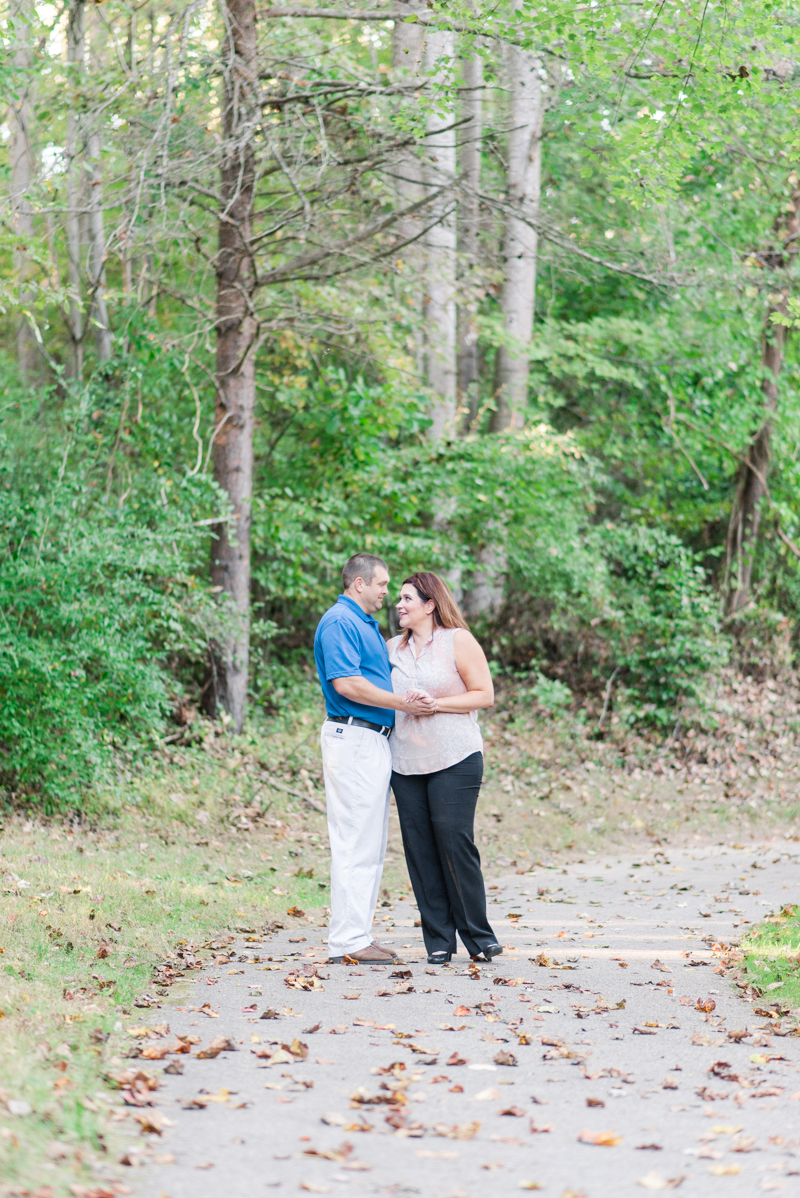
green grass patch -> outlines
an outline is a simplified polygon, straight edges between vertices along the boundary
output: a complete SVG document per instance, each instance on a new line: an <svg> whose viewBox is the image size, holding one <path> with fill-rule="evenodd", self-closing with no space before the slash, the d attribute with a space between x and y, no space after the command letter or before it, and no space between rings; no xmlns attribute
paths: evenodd
<svg viewBox="0 0 800 1198"><path fill-rule="evenodd" d="M744 957L743 966L747 981L761 994L770 999L793 1008L800 1008L800 907L788 904L776 914L768 916L765 920L747 933L740 946Z"/></svg>

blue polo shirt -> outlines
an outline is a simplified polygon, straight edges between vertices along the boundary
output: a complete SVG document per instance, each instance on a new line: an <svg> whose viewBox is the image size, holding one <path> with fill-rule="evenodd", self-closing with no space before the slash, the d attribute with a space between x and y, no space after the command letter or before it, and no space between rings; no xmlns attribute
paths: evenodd
<svg viewBox="0 0 800 1198"><path fill-rule="evenodd" d="M317 627L314 643L315 660L328 714L339 717L356 717L387 726L395 726L395 711L356 703L337 693L332 684L335 679L360 676L381 689L392 692L391 673L387 649L377 622L373 616L368 615L350 598L340 594L336 604L325 612Z"/></svg>

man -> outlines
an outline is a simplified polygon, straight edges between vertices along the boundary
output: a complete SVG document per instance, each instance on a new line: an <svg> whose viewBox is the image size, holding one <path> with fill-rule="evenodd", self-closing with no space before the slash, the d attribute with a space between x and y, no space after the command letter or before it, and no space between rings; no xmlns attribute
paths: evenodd
<svg viewBox="0 0 800 1198"><path fill-rule="evenodd" d="M387 963L396 955L373 940L372 928L387 842L391 764L389 740L397 709L416 715L430 714L436 705L428 695L410 699L393 694L388 653L374 613L381 608L390 583L386 562L372 554L360 553L350 558L343 568L343 593L319 621L314 644L315 659L328 714L320 733L331 852L331 914L328 940L331 963L340 963L344 959L368 963Z"/></svg>

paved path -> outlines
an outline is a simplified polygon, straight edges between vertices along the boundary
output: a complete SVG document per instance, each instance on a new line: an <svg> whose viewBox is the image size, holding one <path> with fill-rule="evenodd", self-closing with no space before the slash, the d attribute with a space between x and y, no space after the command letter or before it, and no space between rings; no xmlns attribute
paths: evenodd
<svg viewBox="0 0 800 1198"><path fill-rule="evenodd" d="M763 848L673 851L558 868L537 867L532 874L501 878L491 890L491 921L508 950L490 966L475 970L463 954L446 970L427 967L410 903L379 911L385 930L379 934L408 964L386 968L326 966L320 929L280 933L259 943L236 942L236 958L206 971L176 1011L168 1003L157 1013L177 1034L230 1035L239 1049L206 1060L182 1055L184 1073L165 1077L156 1108L174 1122L153 1145L153 1158L174 1156L175 1161L124 1172L141 1198L251 1198L272 1192L477 1198L539 1188L555 1197L611 1198L680 1184L682 1194L740 1196L773 1191L800 1195L800 1041L782 1035L716 973L712 944L737 939L741 926L798 897L798 845L774 842ZM320 989L306 991L286 985L292 971L308 977L316 964ZM713 1000L713 1013L696 1010L697 1000ZM193 1010L209 1002L218 1019ZM277 1020L261 1018L266 1007L282 1012ZM737 1028L752 1034L730 1039Z"/></svg>

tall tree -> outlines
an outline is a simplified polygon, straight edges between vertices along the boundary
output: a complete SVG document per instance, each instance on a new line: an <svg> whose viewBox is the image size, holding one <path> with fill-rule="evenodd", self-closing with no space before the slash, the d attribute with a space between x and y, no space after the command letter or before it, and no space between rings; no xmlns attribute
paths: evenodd
<svg viewBox="0 0 800 1198"><path fill-rule="evenodd" d="M29 308L33 298L30 283L33 271L31 245L34 235L34 212L31 195L34 172L33 137L32 123L33 119L34 54L32 24L34 17L33 0L12 0L9 14L13 25L14 47L13 62L16 78L16 92L8 107L11 212L15 239L13 258L18 287L19 311L16 330L16 353L20 374L29 382L33 380L38 370L40 358L32 328L25 311Z"/></svg>
<svg viewBox="0 0 800 1198"><path fill-rule="evenodd" d="M241 731L245 715L248 682L250 603L250 541L253 459L253 430L255 399L255 354L258 326L253 303L256 280L252 246L252 232L256 176L254 142L258 118L258 75L255 3L251 0L224 0L225 37L222 64L223 94L222 121L224 137L216 266L216 397L213 450L214 479L230 499L230 519L214 527L211 573L212 581L230 601L232 619L221 643L217 672L219 700L232 718L235 731Z"/></svg>
<svg viewBox="0 0 800 1198"><path fill-rule="evenodd" d="M425 379L432 392L430 438L436 440L453 424L456 410L457 373L456 344L456 221L453 191L456 175L456 144L452 106L437 99L437 89L443 88L442 94L452 95L448 86L455 63L455 34L449 30L429 31L426 36L424 66L434 88L434 99L428 121L428 135L426 139L425 178L429 192L439 192L432 206L432 222L427 232L424 307L425 347Z"/></svg>
<svg viewBox="0 0 800 1198"><path fill-rule="evenodd" d="M458 248L459 277L458 284L458 370L457 387L459 404L465 408L465 421L468 426L477 414L477 391L479 376L478 336L476 320L477 300L477 269L479 252L481 151L483 96L483 57L469 46L462 62L463 89L461 104L461 116L464 123L460 128L459 171L461 194L459 201Z"/></svg>
<svg viewBox="0 0 800 1198"><path fill-rule="evenodd" d="M102 158L104 148L102 136L103 118L102 106L98 106L98 111L90 116L87 123L86 154L89 177L88 198L88 225L90 288L92 320L94 325L96 351L99 362L105 362L110 358L112 341L106 295L106 247L104 223L104 196Z"/></svg>
<svg viewBox="0 0 800 1198"><path fill-rule="evenodd" d="M773 315L786 316L788 288L783 288L781 292L771 295L766 315L761 352L763 409L762 417L739 469L735 494L728 527L727 548L729 583L726 605L729 614L734 614L748 605L751 596L752 574L763 502L769 491L768 478L772 456L772 431L779 398L779 382L784 360L785 341L789 329L782 323L773 321ZM772 269L784 270L797 259L800 230L800 188L794 187L784 213L775 221L776 246L760 256L763 265Z"/></svg>
<svg viewBox="0 0 800 1198"><path fill-rule="evenodd" d="M80 378L83 370L83 348L84 334L81 259L81 177L81 122L80 115L83 105L82 91L85 42L85 0L71 0L67 16L67 46L69 102L66 119L66 178L67 210L65 214L69 285L69 314L68 321L72 352L69 368L73 377Z"/></svg>
<svg viewBox="0 0 800 1198"><path fill-rule="evenodd" d="M536 279L537 235L533 225L538 210L541 166L542 99L539 60L535 52L507 44L504 48L506 85L509 91L509 125L507 159L507 191L508 205L502 249L503 282L500 299L505 339L497 351L495 385L497 403L492 425L496 430L518 427L522 421L527 389L529 366L527 352L532 333ZM522 209L530 220L524 221L514 214L513 209Z"/></svg>

